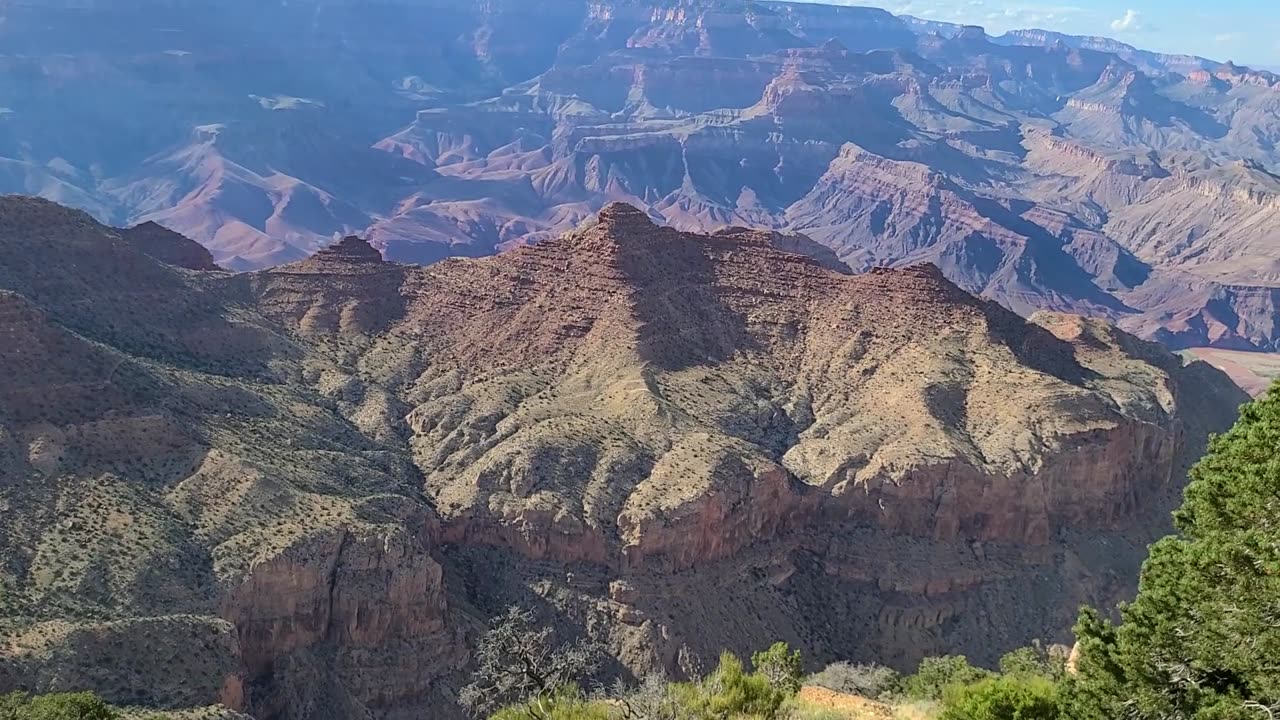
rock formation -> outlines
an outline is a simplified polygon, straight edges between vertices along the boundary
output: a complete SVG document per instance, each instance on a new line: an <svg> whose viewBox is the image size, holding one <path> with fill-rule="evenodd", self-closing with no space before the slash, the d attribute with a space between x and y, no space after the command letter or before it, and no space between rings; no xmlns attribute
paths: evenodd
<svg viewBox="0 0 1280 720"><path fill-rule="evenodd" d="M907 665L925 654L960 650L983 662L1033 638L1063 640L1080 602L1109 603L1129 593L1147 542L1163 530L1186 467L1210 431L1226 427L1243 397L1223 375L1093 320L1050 312L1028 320L960 289L931 264L853 274L801 237L732 228L705 236L662 227L641 209L616 203L568 234L491 258L448 260L422 269L386 262L364 241L348 238L300 263L243 275L173 268L81 214L37 199L0 199L0 358L0 637L0 689L95 689L114 702L162 708L221 706L262 718L451 717L479 621L519 602L567 631L598 637L628 673L787 639L815 664L838 657Z"/></svg>
<svg viewBox="0 0 1280 720"><path fill-rule="evenodd" d="M1280 285L1279 79L1274 74L1191 56L1148 52L1113 40L1024 29L993 38L979 28L896 16L879 9L759 0L427 0L386 2L379 12L360 12L355 2L228 0L214 8L191 0L36 4L6 10L3 35L19 44L0 63L8 90L0 99L0 192L31 192L87 210L104 223L139 226L149 238L157 223L203 243L220 266L238 272L301 262L340 235L360 234L392 262L430 264L452 256L474 257L557 237L615 200L636 204L664 224L701 233L732 225L802 234L827 245L854 269L933 263L962 288L1026 315L1038 310L1070 311L1101 318L1174 346L1280 350L1271 295ZM208 258L183 255L177 264L206 266ZM154 35L157 12L175 33Z"/></svg>
<svg viewBox="0 0 1280 720"><path fill-rule="evenodd" d="M154 222L149 221L121 232L126 241L136 246L141 252L167 264L188 269L205 271L221 269L214 263L212 256L207 249L195 242Z"/></svg>

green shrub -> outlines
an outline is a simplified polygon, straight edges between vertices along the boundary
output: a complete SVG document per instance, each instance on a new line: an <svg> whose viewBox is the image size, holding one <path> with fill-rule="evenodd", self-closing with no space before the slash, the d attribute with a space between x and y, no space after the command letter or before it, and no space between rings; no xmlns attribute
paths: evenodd
<svg viewBox="0 0 1280 720"><path fill-rule="evenodd" d="M764 676L774 687L789 695L794 695L800 690L803 671L803 662L799 651L791 651L786 642L777 642L767 650L752 655L752 665L757 673Z"/></svg>
<svg viewBox="0 0 1280 720"><path fill-rule="evenodd" d="M607 703L586 700L577 688L566 688L550 696L535 698L525 703L504 708L491 716L491 720L612 720Z"/></svg>
<svg viewBox="0 0 1280 720"><path fill-rule="evenodd" d="M700 683L675 686L673 695L681 711L681 717L711 720L722 718L736 718L741 716L770 720L777 717L782 706L791 694L773 684L767 677L760 673L747 673L742 662L730 653L723 653L715 671Z"/></svg>
<svg viewBox="0 0 1280 720"><path fill-rule="evenodd" d="M908 677L903 681L902 690L904 695L911 699L930 700L940 699L947 688L954 685L970 685L991 677L992 672L971 665L965 656L944 656L940 657L929 657L922 660L915 674Z"/></svg>
<svg viewBox="0 0 1280 720"><path fill-rule="evenodd" d="M1046 648L1039 644L1033 645L1017 649L1006 654L1000 659L999 666L1001 674L1021 676L1041 676L1055 681L1063 679L1066 674L1066 664L1068 653L1055 647Z"/></svg>
<svg viewBox="0 0 1280 720"><path fill-rule="evenodd" d="M839 661L806 679L804 684L824 688L838 692L874 699L886 698L900 691L902 679L899 673L891 668L874 664L853 664Z"/></svg>
<svg viewBox="0 0 1280 720"><path fill-rule="evenodd" d="M1061 714L1058 687L1056 683L1042 676L1026 675L1012 675L985 679L970 685L952 684L943 692L943 708L938 720L1058 720Z"/></svg>
<svg viewBox="0 0 1280 720"><path fill-rule="evenodd" d="M22 693L13 693L0 697L0 720L119 720L120 713L91 692L81 693L64 693L30 697Z"/></svg>
<svg viewBox="0 0 1280 720"><path fill-rule="evenodd" d="M746 715L764 717L774 717L788 693L776 686L764 675L747 673L741 661L732 654L724 653L716 670L704 683L709 690L707 708L712 716Z"/></svg>
<svg viewBox="0 0 1280 720"><path fill-rule="evenodd" d="M25 708L27 699L23 693L15 692L2 695L0 695L0 720L17 720L19 717L19 711Z"/></svg>

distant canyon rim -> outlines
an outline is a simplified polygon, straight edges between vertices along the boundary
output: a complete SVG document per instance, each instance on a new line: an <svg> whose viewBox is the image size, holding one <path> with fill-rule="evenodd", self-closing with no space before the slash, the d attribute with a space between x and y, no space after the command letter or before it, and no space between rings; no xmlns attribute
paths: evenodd
<svg viewBox="0 0 1280 720"><path fill-rule="evenodd" d="M1280 77L1199 57L1151 53L1113 41L1026 29L991 38L979 28L924 21L867 8L729 0L435 0L252 2L40 0L1 9L0 191L39 195L78 207L117 227L154 222L198 240L226 269L252 270L300 260L340 236L359 233L393 261L426 264L451 256L481 256L549 238L580 224L611 201L631 202L659 223L697 232L739 226L804 233L857 271L932 262L959 286L1025 315L1044 309L1100 317L1174 348L1280 350L1280 149Z"/></svg>

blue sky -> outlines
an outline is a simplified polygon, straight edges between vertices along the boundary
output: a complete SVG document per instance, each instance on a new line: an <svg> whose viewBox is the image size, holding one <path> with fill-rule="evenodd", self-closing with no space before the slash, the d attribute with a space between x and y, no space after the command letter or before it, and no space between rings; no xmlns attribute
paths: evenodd
<svg viewBox="0 0 1280 720"><path fill-rule="evenodd" d="M1009 29L1035 27L1074 34L1114 37L1141 48L1159 51L1188 53L1280 71L1280 0L842 0L822 0L835 4L880 6L898 14L908 14L927 19L983 25L990 34L999 34Z"/></svg>

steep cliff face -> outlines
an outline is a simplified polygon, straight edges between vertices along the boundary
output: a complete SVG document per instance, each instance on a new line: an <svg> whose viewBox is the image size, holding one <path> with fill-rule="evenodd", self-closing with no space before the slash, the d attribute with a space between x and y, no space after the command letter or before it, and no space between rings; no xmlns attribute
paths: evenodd
<svg viewBox="0 0 1280 720"><path fill-rule="evenodd" d="M432 527L423 519L407 518L406 526L368 534L342 528L307 538L251 568L245 578L223 598L219 614L233 624L240 643L239 658L259 695L249 703L259 715L307 718L331 701L352 714L382 714L408 701L423 701L443 678L467 662L455 631L448 628L448 612L442 567L433 557ZM338 691L315 686L336 681Z"/></svg>
<svg viewBox="0 0 1280 720"><path fill-rule="evenodd" d="M962 290L931 265L856 274L804 236L731 228L705 236L658 226L648 212L615 203L569 234L497 256L415 268L388 263L366 242L350 237L306 260L261 273L180 270L158 262L108 228L38 200L0 202L0 259L0 316L16 342L0 344L0 587L7 595L0 618L0 689L93 687L115 702L165 708L219 704L264 718L452 717L476 622L514 602L545 609L549 621L598 638L633 673L788 639L816 663L841 656L907 665L924 654L960 650L983 662L1034 637L1060 638L1081 602L1109 603L1127 593L1148 540L1161 531L1187 462L1210 431L1227 425L1241 396L1224 376L1097 322L1053 313L1027 320ZM117 275L99 275L67 257L98 252ZM139 296L137 277L156 281Z"/></svg>

